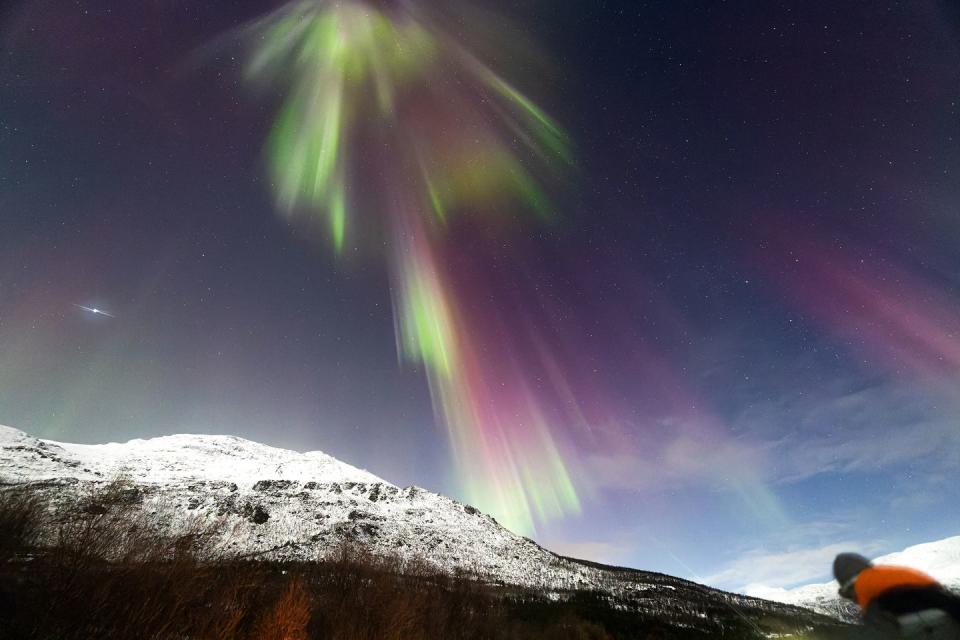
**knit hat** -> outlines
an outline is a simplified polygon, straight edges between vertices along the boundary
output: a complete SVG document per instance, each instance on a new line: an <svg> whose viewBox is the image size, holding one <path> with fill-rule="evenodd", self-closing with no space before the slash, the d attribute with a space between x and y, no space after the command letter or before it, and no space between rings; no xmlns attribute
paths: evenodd
<svg viewBox="0 0 960 640"><path fill-rule="evenodd" d="M841 553L836 556L833 565L833 572L837 581L841 586L845 586L857 577L863 570L873 566L871 561L862 555L855 553Z"/></svg>

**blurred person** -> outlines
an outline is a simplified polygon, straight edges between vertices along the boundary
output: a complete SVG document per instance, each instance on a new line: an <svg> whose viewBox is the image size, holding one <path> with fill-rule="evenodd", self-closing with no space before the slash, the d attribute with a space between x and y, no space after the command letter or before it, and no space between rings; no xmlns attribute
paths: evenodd
<svg viewBox="0 0 960 640"><path fill-rule="evenodd" d="M868 559L856 553L842 553L837 556L833 565L833 573L840 586L839 595L855 602L859 606L865 622L876 637L939 640L960 640L960 596L951 592L929 575L913 568L888 565L875 565Z"/></svg>

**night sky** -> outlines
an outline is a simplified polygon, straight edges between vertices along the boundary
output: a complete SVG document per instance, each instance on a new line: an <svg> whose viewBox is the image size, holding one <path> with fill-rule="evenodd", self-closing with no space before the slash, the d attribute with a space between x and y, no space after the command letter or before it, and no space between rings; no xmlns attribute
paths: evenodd
<svg viewBox="0 0 960 640"><path fill-rule="evenodd" d="M93 443L184 432L233 434L280 447L321 450L400 485L415 484L473 502L479 487L563 498L550 471L561 460L577 499L535 515L534 539L564 554L685 576L726 588L781 587L826 577L836 551L884 552L958 533L960 445L960 8L949 2L495 2L486 15L451 4L444 10L449 40L481 58L561 124L569 139L573 164L542 183L550 201L547 221L504 198L476 198L426 238L456 302L457 342L471 354L471 371L437 388L438 365L397 355L401 327L403 244L375 223L391 180L407 185L404 144L358 143L349 180L358 205L338 253L325 230L281 211L265 147L286 92L283 84L249 81L250 22L282 6L272 1L151 2L18 0L0 9L0 423L46 438ZM436 403L456 394L463 401L542 419L543 434L522 419L483 463L470 464ZM455 111L470 92L421 88L398 101L395 130L411 126L424 113ZM537 44L524 54L499 46L517 32ZM445 151L455 125L441 135L413 133ZM404 3L375 2L376 10L398 16Z"/></svg>

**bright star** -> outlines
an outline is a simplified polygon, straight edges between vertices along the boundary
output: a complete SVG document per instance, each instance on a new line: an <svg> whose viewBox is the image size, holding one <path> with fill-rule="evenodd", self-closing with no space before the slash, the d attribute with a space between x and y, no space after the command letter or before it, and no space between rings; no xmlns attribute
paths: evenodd
<svg viewBox="0 0 960 640"><path fill-rule="evenodd" d="M94 307L88 307L83 305L75 304L73 306L77 307L81 309L92 313L96 315L102 315L111 318L115 318L116 316L112 314Z"/></svg>

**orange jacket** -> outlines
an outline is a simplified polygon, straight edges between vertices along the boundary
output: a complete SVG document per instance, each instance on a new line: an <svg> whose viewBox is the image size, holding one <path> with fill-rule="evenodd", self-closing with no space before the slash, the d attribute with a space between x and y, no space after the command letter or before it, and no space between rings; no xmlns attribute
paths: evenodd
<svg viewBox="0 0 960 640"><path fill-rule="evenodd" d="M864 611L875 598L892 589L902 587L915 587L938 586L938 582L928 575L917 570L905 567L877 565L863 570L855 580L854 590L858 604Z"/></svg>

